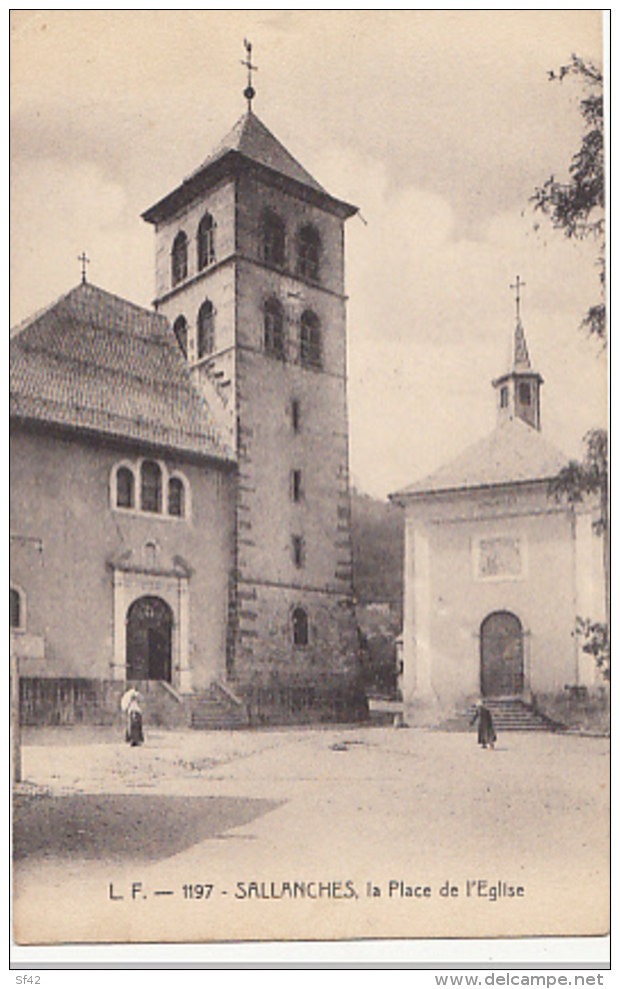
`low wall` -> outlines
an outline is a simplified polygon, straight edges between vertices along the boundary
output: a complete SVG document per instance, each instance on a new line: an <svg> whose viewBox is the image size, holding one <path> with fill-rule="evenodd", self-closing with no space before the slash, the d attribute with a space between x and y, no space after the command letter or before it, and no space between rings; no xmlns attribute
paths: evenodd
<svg viewBox="0 0 620 989"><path fill-rule="evenodd" d="M124 717L120 710L120 700L129 685L135 687L144 697L144 721L146 726L186 727L191 716L190 705L181 702L157 681L126 683L122 681L75 678L20 677L20 724L24 726L69 726L80 725L109 726L123 724Z"/></svg>
<svg viewBox="0 0 620 989"><path fill-rule="evenodd" d="M369 716L368 702L361 682L342 676L325 674L320 680L303 676L282 678L275 676L266 680L234 684L235 693L241 697L247 706L251 724L257 727L264 725L286 725L328 723L357 723L367 721Z"/></svg>

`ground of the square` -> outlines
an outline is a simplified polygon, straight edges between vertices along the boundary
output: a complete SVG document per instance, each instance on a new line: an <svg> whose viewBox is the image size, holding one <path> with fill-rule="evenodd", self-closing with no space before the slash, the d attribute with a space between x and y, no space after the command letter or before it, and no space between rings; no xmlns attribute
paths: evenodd
<svg viewBox="0 0 620 989"><path fill-rule="evenodd" d="M607 933L609 897L609 740L542 732L502 734L494 751L478 748L475 734L368 727L223 732L171 732L147 729L145 746L131 749L115 729L32 729L23 732L22 777L14 802L14 918L17 943L169 942L232 940L601 935Z"/></svg>

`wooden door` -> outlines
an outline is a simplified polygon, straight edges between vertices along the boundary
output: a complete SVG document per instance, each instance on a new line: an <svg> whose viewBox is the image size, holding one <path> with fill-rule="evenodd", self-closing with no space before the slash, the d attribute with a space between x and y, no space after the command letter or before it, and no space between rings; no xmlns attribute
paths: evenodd
<svg viewBox="0 0 620 989"><path fill-rule="evenodd" d="M509 696L522 695L524 683L523 636L521 621L513 614L503 611L491 614L483 622L481 628L481 694L486 697Z"/></svg>

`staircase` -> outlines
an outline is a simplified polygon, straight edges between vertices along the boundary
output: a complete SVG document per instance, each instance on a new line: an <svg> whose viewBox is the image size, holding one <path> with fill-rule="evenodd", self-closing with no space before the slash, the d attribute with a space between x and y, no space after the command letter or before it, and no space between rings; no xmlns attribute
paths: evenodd
<svg viewBox="0 0 620 989"><path fill-rule="evenodd" d="M213 681L208 690L196 693L190 698L191 710L190 728L198 730L238 729L249 727L250 722L246 705L227 686L218 681Z"/></svg>
<svg viewBox="0 0 620 989"><path fill-rule="evenodd" d="M528 704L518 698L486 698L485 703L491 712L495 728L498 733L509 731L563 731L565 726L536 710L532 704ZM440 729L450 731L465 731L470 730L475 710L473 703L469 708L456 713L441 724Z"/></svg>
<svg viewBox="0 0 620 989"><path fill-rule="evenodd" d="M564 726L536 710L533 705L529 705L517 698L487 698L484 702L491 712L495 728L498 733L504 731L555 731L562 730ZM469 721L473 717L475 709L472 705Z"/></svg>

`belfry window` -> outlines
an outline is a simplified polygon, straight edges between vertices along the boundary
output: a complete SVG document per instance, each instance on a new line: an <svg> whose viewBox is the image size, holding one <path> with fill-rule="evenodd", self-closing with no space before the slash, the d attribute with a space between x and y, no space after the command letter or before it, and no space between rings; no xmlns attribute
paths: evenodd
<svg viewBox="0 0 620 989"><path fill-rule="evenodd" d="M134 500L135 496L134 489L134 475L132 470L127 467L121 467L117 470L116 477L116 507L121 508L130 509L134 507Z"/></svg>
<svg viewBox="0 0 620 989"><path fill-rule="evenodd" d="M215 249L215 224L212 215L207 212L200 222L198 229L197 247L198 249L198 270L202 270L215 262L216 258Z"/></svg>
<svg viewBox="0 0 620 989"><path fill-rule="evenodd" d="M500 394L500 408L508 408L508 402L509 396L508 387L509 386L505 385L501 387Z"/></svg>
<svg viewBox="0 0 620 989"><path fill-rule="evenodd" d="M519 385L519 400L522 405L531 405L531 388L529 382L521 382Z"/></svg>
<svg viewBox="0 0 620 989"><path fill-rule="evenodd" d="M260 233L261 243L261 256L263 261L281 268L285 262L285 226L280 217L273 210L265 210L262 216Z"/></svg>
<svg viewBox="0 0 620 989"><path fill-rule="evenodd" d="M281 359L285 358L284 325L284 316L282 307L279 301L275 298L271 298L266 301L264 307L264 345L266 353L270 354Z"/></svg>
<svg viewBox="0 0 620 989"><path fill-rule="evenodd" d="M160 467L156 462L147 460L142 463L141 472L141 509L147 512L160 513L162 510L162 472Z"/></svg>
<svg viewBox="0 0 620 989"><path fill-rule="evenodd" d="M302 314L301 321L300 348L300 355L301 363L306 366L321 367L321 332L319 319L312 311L307 310Z"/></svg>
<svg viewBox="0 0 620 989"><path fill-rule="evenodd" d="M294 645L303 647L308 645L308 618L306 610L300 606L294 609L292 617L293 631L293 639Z"/></svg>
<svg viewBox="0 0 620 989"><path fill-rule="evenodd" d="M173 325L173 331L183 355L187 358L188 344L188 331L187 322L184 316L180 315L175 321Z"/></svg>
<svg viewBox="0 0 620 989"><path fill-rule="evenodd" d="M197 337L197 350L199 359L212 353L215 349L215 311L212 302L207 299L201 306L198 314Z"/></svg>
<svg viewBox="0 0 620 989"><path fill-rule="evenodd" d="M176 285L187 277L188 269L188 244L186 234L181 230L176 236L173 243L171 258L171 266L172 286Z"/></svg>
<svg viewBox="0 0 620 989"><path fill-rule="evenodd" d="M318 281L319 278L320 266L321 243L318 231L311 225L302 226L298 236L297 251L297 270L300 275L314 281Z"/></svg>

